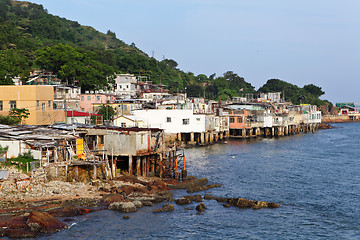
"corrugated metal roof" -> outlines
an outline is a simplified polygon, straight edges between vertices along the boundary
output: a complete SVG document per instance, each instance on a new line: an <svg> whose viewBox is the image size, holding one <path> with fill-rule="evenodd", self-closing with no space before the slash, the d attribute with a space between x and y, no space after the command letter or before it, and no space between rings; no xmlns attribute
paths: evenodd
<svg viewBox="0 0 360 240"><path fill-rule="evenodd" d="M0 170L0 179L3 180L7 180L9 175L9 171L7 170Z"/></svg>

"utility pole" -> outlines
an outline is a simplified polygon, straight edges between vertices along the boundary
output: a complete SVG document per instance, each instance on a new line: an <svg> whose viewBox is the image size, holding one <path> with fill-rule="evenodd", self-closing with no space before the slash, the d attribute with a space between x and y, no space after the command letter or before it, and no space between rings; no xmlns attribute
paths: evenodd
<svg viewBox="0 0 360 240"><path fill-rule="evenodd" d="M64 99L64 105L65 119L65 124L67 124L67 110L66 101L66 97L65 93L63 97Z"/></svg>

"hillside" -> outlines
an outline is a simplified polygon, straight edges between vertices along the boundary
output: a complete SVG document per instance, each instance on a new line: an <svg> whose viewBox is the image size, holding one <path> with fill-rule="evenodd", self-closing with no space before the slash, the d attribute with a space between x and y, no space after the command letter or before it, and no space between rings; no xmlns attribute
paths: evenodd
<svg viewBox="0 0 360 240"><path fill-rule="evenodd" d="M229 99L242 94L255 92L254 87L243 78L230 70L217 78L215 74L208 76L203 74L195 75L190 72L185 72L177 68L178 64L175 60L167 59L160 61L150 57L139 49L133 43L129 45L118 39L115 33L109 30L106 34L100 32L89 26L82 26L77 22L49 14L43 6L27 2L4 0L0 0L0 84L12 84L11 77L18 76L25 78L29 73L29 69L40 68L53 72L65 82L71 83L76 80L83 91L88 90L106 88L113 78L115 73L129 73L146 76L155 83L160 83L168 86L170 92L186 91L190 97L205 97L209 99Z"/></svg>

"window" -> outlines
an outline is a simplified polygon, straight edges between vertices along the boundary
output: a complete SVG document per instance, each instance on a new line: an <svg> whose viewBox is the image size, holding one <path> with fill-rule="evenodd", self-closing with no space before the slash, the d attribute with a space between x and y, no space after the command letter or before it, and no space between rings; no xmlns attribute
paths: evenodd
<svg viewBox="0 0 360 240"><path fill-rule="evenodd" d="M91 96L87 96L87 100L90 101L91 101Z"/></svg>
<svg viewBox="0 0 360 240"><path fill-rule="evenodd" d="M16 101L11 101L9 102L10 106L10 109L15 109L16 107Z"/></svg>
<svg viewBox="0 0 360 240"><path fill-rule="evenodd" d="M40 101L38 99L37 102L36 106L39 107L40 105Z"/></svg>
<svg viewBox="0 0 360 240"><path fill-rule="evenodd" d="M0 111L3 111L3 101L0 101Z"/></svg>
<svg viewBox="0 0 360 240"><path fill-rule="evenodd" d="M121 127L126 127L126 123L124 122L122 122L121 125Z"/></svg>
<svg viewBox="0 0 360 240"><path fill-rule="evenodd" d="M189 119L188 118L186 119L181 120L183 121L183 125L188 125L189 123Z"/></svg>
<svg viewBox="0 0 360 240"><path fill-rule="evenodd" d="M166 120L166 122L171 122L171 117L167 117Z"/></svg>
<svg viewBox="0 0 360 240"><path fill-rule="evenodd" d="M97 96L96 99L98 101L100 101L100 96Z"/></svg>
<svg viewBox="0 0 360 240"><path fill-rule="evenodd" d="M43 103L42 104L42 109L44 112L45 109L45 105L47 104Z"/></svg>
<svg viewBox="0 0 360 240"><path fill-rule="evenodd" d="M119 85L119 88L122 89L122 85Z"/></svg>
<svg viewBox="0 0 360 240"><path fill-rule="evenodd" d="M230 123L234 123L235 121L234 122L234 117L230 117Z"/></svg>
<svg viewBox="0 0 360 240"><path fill-rule="evenodd" d="M81 96L81 101L84 101L84 96Z"/></svg>
<svg viewBox="0 0 360 240"><path fill-rule="evenodd" d="M197 122L198 121L202 120L200 118L196 118Z"/></svg>
<svg viewBox="0 0 360 240"><path fill-rule="evenodd" d="M51 108L51 101L49 99L48 103L48 107Z"/></svg>
<svg viewBox="0 0 360 240"><path fill-rule="evenodd" d="M242 123L242 117L237 117L237 121L238 123Z"/></svg>
<svg viewBox="0 0 360 240"><path fill-rule="evenodd" d="M126 85L126 88L129 88L129 85Z"/></svg>

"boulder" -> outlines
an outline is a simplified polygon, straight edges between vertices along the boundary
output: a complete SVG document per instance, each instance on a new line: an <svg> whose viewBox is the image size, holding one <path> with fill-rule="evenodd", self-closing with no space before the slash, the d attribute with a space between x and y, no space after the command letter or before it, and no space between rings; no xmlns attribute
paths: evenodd
<svg viewBox="0 0 360 240"><path fill-rule="evenodd" d="M142 208L143 207L143 203L140 201L137 200L133 201L133 202L137 209L138 208Z"/></svg>
<svg viewBox="0 0 360 240"><path fill-rule="evenodd" d="M192 200L186 197L182 197L178 199L174 202L179 205L184 205L191 204L192 202Z"/></svg>
<svg viewBox="0 0 360 240"><path fill-rule="evenodd" d="M168 202L174 201L173 194L171 191L164 190L166 191L160 191L155 193L154 196L154 202L159 203L159 202L170 201Z"/></svg>
<svg viewBox="0 0 360 240"><path fill-rule="evenodd" d="M200 214L205 211L206 207L204 203L200 203L200 204L196 206L196 210L199 212L196 214Z"/></svg>
<svg viewBox="0 0 360 240"><path fill-rule="evenodd" d="M133 202L114 202L109 205L108 209L112 210L116 210L116 211L128 213L132 212L136 212L138 210Z"/></svg>
<svg viewBox="0 0 360 240"><path fill-rule="evenodd" d="M153 211L153 213L166 212L174 211L174 205L167 203L163 205L162 208L157 209Z"/></svg>
<svg viewBox="0 0 360 240"><path fill-rule="evenodd" d="M201 196L202 195L197 194L195 195L188 195L184 197L187 198L191 200L191 201L198 202L202 202L203 200Z"/></svg>
<svg viewBox="0 0 360 240"><path fill-rule="evenodd" d="M107 194L102 197L101 202L108 204L110 204L114 202L124 202L125 200L124 196L121 194Z"/></svg>
<svg viewBox="0 0 360 240"><path fill-rule="evenodd" d="M36 211L32 211L28 217L27 221L27 225L31 228L31 230L35 232L52 233L56 232L62 229L67 228L66 224L58 220L54 217L49 214L50 213Z"/></svg>

